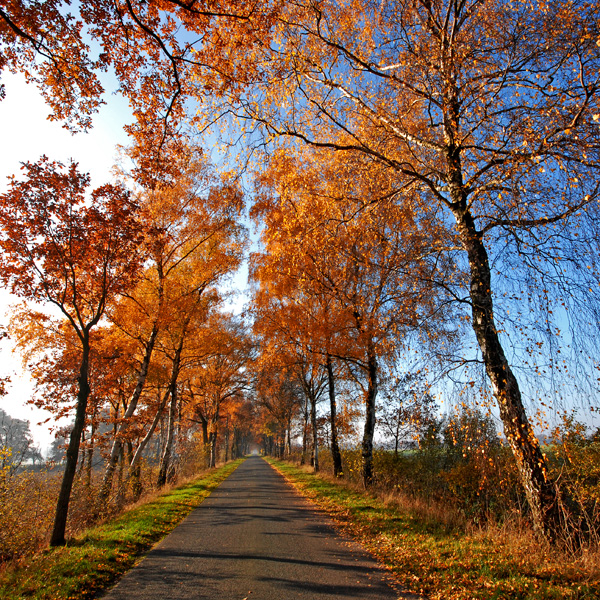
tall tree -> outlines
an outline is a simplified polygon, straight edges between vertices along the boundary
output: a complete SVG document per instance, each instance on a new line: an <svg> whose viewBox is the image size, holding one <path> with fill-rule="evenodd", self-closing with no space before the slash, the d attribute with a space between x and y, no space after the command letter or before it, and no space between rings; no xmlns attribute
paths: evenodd
<svg viewBox="0 0 600 600"><path fill-rule="evenodd" d="M250 387L247 372L253 357L253 342L243 322L231 315L223 314L214 314L199 334L203 339L199 345L203 356L190 356L190 367L188 371L188 387L192 395L191 411L200 417L206 429L206 438L207 464L211 469L216 466L219 428L223 411L227 404L242 399L245 391Z"/></svg>
<svg viewBox="0 0 600 600"><path fill-rule="evenodd" d="M400 445L414 445L424 436L426 431L436 421L436 414L439 408L429 390L425 380L417 374L409 373L393 378L389 377L384 386L383 394L385 398L379 420L380 430L385 438L392 439L394 444L394 454L398 456Z"/></svg>
<svg viewBox="0 0 600 600"><path fill-rule="evenodd" d="M290 456L292 451L292 430L294 422L298 417L300 409L306 403L306 398L303 394L300 385L291 369L289 358L285 353L275 355L261 350L253 366L255 371L254 382L256 398L256 404L266 413L277 421L283 434L283 441L282 456ZM303 436L303 459L306 450L307 418L303 422L302 432Z"/></svg>
<svg viewBox="0 0 600 600"><path fill-rule="evenodd" d="M186 5L173 1L159 3L129 2L123 8L95 0L81 2L81 15L105 50L97 66L114 63L124 93L132 99L138 124L132 127L141 170L152 184L170 173L161 150L179 145L178 127L185 113L185 98L203 98L203 109L191 115L192 122L204 125L215 120L215 111L206 109L213 98L218 112L249 120L246 128L256 140L256 123L263 127L267 141L276 137L364 155L390 168L406 190L439 208L453 228L469 271L469 281L462 291L469 295L473 330L529 500L537 530L551 536L559 521L557 495L523 405L521 390L507 356L499 315L498 287L491 264L506 247L539 279L549 278L560 287L565 304L577 303L584 308L597 300L597 210L599 50L597 43L598 3L585 0L526 0L520 3L497 0L403 0L383 3L377 0L302 0L266 2L242 10L234 0ZM29 51L26 64L37 70L32 57L50 47L49 60L37 62L52 75L66 62L54 63L52 57L71 46L78 75L72 82L89 81L93 70L76 27L69 29L65 46L58 39L71 20L62 20L57 2L28 6L15 1L0 12L2 64L18 68L13 48ZM62 87L48 77L45 86L60 104ZM45 9L56 28L41 28ZM189 36L177 37L182 29L193 33L194 44L185 41Z"/></svg>
<svg viewBox="0 0 600 600"><path fill-rule="evenodd" d="M5 68L22 72L28 80L36 83L40 88L46 100L52 109L51 119L61 121L72 130L91 128L91 116L100 106L103 89L95 71L99 71L107 64L104 56L95 61L90 55L89 48L82 39L82 23L65 11L65 4L60 0L52 0L41 3L27 3L18 1L6 2L0 10L0 75ZM4 86L0 83L0 101L5 95Z"/></svg>
<svg viewBox="0 0 600 600"><path fill-rule="evenodd" d="M0 458L0 468L4 474L10 475L16 472L25 460L41 461L42 457L39 449L35 446L31 435L29 421L14 418L7 414L4 410L0 409L0 448L2 451Z"/></svg>
<svg viewBox="0 0 600 600"><path fill-rule="evenodd" d="M301 306L312 298L328 298L327 310L319 316L328 323L320 327L317 319L304 321L313 350L321 354L322 365L326 365L327 357L336 357L358 369L357 382L364 380L365 423L362 446L364 483L369 486L373 477L373 440L376 418L376 403L381 360L403 344L408 333L417 327L433 330L445 311L438 301L439 294L432 282L450 268L448 262L439 259L446 229L425 208L421 211L380 167L363 160L341 160L330 152L306 152L302 155L283 154L275 157L263 179L264 190L270 190L254 209L266 219L263 234L266 253L258 262L263 272L284 273L283 278L293 279L287 303ZM293 331L298 319L291 313L287 327ZM265 280L267 294L276 293L277 287Z"/></svg>
<svg viewBox="0 0 600 600"><path fill-rule="evenodd" d="M194 122L194 114L187 111L189 98L198 99L225 85L232 90L239 87L239 78L245 81L255 78L258 71L253 60L245 60L241 69L230 58L250 56L254 47L265 42L280 5L279 0L270 0L245 6L234 0L202 0L189 5L176 0L157 1L133 0L123 3L100 0L82 0L74 10L67 0L50 0L40 3L10 0L0 8L0 75L6 69L23 73L28 81L36 83L52 109L51 117L73 130L91 128L93 115L105 101L105 91L100 81L103 72L111 68L119 85L118 92L128 99L136 121L125 128L132 139L132 156L135 162L134 175L139 182L149 188L172 181L177 174L173 169L172 156L185 154L190 135L185 121ZM0 100L5 96L4 87L0 85ZM86 42L94 39L93 48Z"/></svg>
<svg viewBox="0 0 600 600"><path fill-rule="evenodd" d="M140 199L142 207L142 218L148 229L147 242L149 260L138 285L108 314L116 327L138 344L136 384L114 439L100 494L101 500L106 500L111 489L112 479L127 431L134 418L144 387L157 341L161 340L161 332L178 322L190 307L186 298L191 297L197 299L236 268L244 248L244 231L238 222L244 203L237 187L226 180L219 178L200 150L190 149L181 157L172 157L172 172L178 175L171 183L158 185L145 191ZM172 359L183 351L183 346L179 352L172 348ZM183 301L179 312L173 308Z"/></svg>
<svg viewBox="0 0 600 600"><path fill-rule="evenodd" d="M86 194L90 176L79 173L74 162L67 168L44 157L36 163L25 163L26 178L19 180L12 179L7 193L0 196L0 268L2 281L15 294L27 300L51 305L58 309L77 336L79 347L79 364L75 421L71 432L51 540L52 545L64 544L68 509L89 396L90 342L91 331L98 324L108 305L117 295L132 287L144 257L139 251L143 230L138 220L138 207L124 188L107 184L93 191L89 200Z"/></svg>
<svg viewBox="0 0 600 600"><path fill-rule="evenodd" d="M330 405L332 409L330 421L334 474L341 473L341 459L336 435L334 373L332 364L327 368L327 350L332 324L327 313L318 301L327 301L323 294L319 299L314 295L307 294L307 289L298 289L297 280L300 274L292 271L282 272L276 262L270 260L268 255L254 255L252 277L257 284L252 300L254 319L254 330L260 340L261 370L284 369L287 378L278 385L288 388L293 382L301 387L305 395L306 417L303 433L303 461L307 447L308 419L310 414L312 439L312 452L311 463L318 471L317 403L320 399L326 382L329 388ZM281 389L274 395L292 399L287 390ZM288 435L291 427L287 427Z"/></svg>
<svg viewBox="0 0 600 600"><path fill-rule="evenodd" d="M262 124L269 135L367 156L392 170L402 186L444 212L462 248L469 274L468 291L473 330L503 421L505 434L513 451L538 531L552 537L559 525L559 499L523 404L521 389L507 357L494 305L496 287L490 261L507 245L532 271L541 269L581 295L592 289L590 297L597 304L598 274L590 248L594 248L598 208L600 51L597 41L598 3L585 1L531 0L516 3L493 0L427 0L388 2L369 0L300 2L286 3L277 27L279 41L276 54L265 48L263 85L256 85L248 92L241 110L248 118Z"/></svg>

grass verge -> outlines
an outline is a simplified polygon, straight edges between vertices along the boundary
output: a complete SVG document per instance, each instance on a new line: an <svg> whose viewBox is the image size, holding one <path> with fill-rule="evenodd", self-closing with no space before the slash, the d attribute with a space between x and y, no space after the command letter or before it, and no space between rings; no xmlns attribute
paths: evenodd
<svg viewBox="0 0 600 600"><path fill-rule="evenodd" d="M84 600L94 598L116 581L118 577L134 566L151 547L171 531L225 479L233 472L243 459L239 459L128 510L115 519L88 530L62 547L48 549L26 561L5 570L0 576L0 598L8 600L26 599L31 600L64 600L71 599Z"/></svg>
<svg viewBox="0 0 600 600"><path fill-rule="evenodd" d="M425 521L406 510L348 486L311 473L288 463L268 460L290 483L332 517L342 531L357 540L390 569L401 586L410 592L426 596L433 600L509 599L528 600L549 599L588 600L600 598L600 580L598 569L583 566L581 560L569 559L549 547L543 547L533 537L499 530L477 531L470 533L429 520Z"/></svg>

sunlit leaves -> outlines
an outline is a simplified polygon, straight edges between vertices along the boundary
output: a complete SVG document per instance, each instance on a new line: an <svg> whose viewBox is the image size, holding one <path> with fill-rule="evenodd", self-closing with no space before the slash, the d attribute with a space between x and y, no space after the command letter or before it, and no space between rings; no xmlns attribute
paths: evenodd
<svg viewBox="0 0 600 600"><path fill-rule="evenodd" d="M25 164L26 178L22 180L13 179L8 192L0 197L0 210L2 279L12 292L22 297L39 302L49 302L57 306L79 331L98 321L105 309L108 300L132 286L143 257L138 251L142 237L142 229L138 217L138 207L124 188L112 185L105 185L93 191L89 200L86 196L89 177L78 172L75 162L66 169L59 163L52 162L43 157L39 162Z"/></svg>

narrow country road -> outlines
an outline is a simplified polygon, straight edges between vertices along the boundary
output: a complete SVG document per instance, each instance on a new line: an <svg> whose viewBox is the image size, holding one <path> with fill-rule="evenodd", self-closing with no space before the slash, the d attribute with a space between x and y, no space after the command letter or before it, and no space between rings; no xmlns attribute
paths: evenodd
<svg viewBox="0 0 600 600"><path fill-rule="evenodd" d="M383 600L414 597L396 592L385 582L385 574L370 556L357 545L338 535L325 518L291 488L271 466L258 456L252 456L243 463L178 527L149 553L145 559L104 596L102 600L190 600L201 599L224 600L314 600L339 599Z"/></svg>

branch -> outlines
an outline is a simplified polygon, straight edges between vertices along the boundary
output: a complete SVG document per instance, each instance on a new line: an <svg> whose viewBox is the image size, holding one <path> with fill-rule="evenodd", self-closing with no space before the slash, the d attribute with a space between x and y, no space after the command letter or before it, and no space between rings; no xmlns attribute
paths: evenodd
<svg viewBox="0 0 600 600"><path fill-rule="evenodd" d="M560 221L570 216L592 202L600 188L600 183L597 183L593 193L585 196L584 201L576 205L557 215L536 219L500 219L488 224L479 232L484 235L489 231L496 227L519 228L529 228L549 225Z"/></svg>

